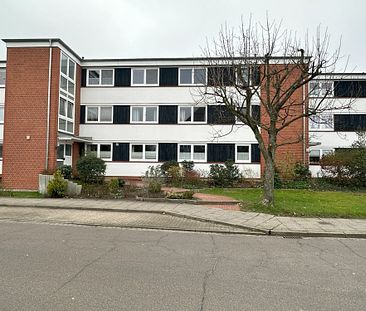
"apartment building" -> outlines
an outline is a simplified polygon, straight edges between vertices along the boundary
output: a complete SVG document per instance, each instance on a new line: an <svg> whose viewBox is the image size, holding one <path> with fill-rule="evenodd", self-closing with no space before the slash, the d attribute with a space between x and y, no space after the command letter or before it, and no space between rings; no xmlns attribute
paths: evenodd
<svg viewBox="0 0 366 311"><path fill-rule="evenodd" d="M252 178L260 178L264 168L256 139L249 127L239 123L223 106L203 104L198 103L196 89L210 82L213 69L199 58L113 59L83 59L60 39L3 39L7 47L7 61L0 63L0 116L3 121L0 131L2 142L2 171L3 187L10 189L38 189L38 174L45 170L52 170L62 163L74 166L78 158L86 152L94 152L107 163L106 175L129 178L142 176L149 166L171 160L195 162L195 168L207 172L211 164L233 160L245 175ZM308 163L308 143L306 138L305 142L286 146L279 154L290 153L296 160ZM308 138L307 121L298 120L281 137L285 140L305 134ZM263 114L259 101L253 97L251 106L252 114L260 118ZM304 94L300 89L295 95L294 100L302 101Z"/></svg>
<svg viewBox="0 0 366 311"><path fill-rule="evenodd" d="M321 105L330 108L334 107L343 108L334 110L330 109L323 112L315 116L309 118L309 142L310 146L309 159L310 169L314 177L320 177L322 173L319 163L322 156L334 151L341 149L351 148L351 145L358 139L357 132L366 132L366 73L345 73L341 74L323 74L309 84L309 105L313 105L319 104L319 100L326 96Z"/></svg>

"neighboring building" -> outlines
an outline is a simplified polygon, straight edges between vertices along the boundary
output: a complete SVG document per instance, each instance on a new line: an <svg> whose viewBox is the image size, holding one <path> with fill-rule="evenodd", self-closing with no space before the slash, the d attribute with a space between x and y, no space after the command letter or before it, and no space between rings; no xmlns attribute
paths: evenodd
<svg viewBox="0 0 366 311"><path fill-rule="evenodd" d="M263 167L257 142L249 126L233 126L238 122L220 105L197 105L193 90L209 81L212 70L203 63L205 59L195 58L132 59L83 59L59 39L6 39L8 61L0 63L1 68L6 66L6 80L4 76L5 69L0 69L0 117L5 106L4 131L0 128L3 139L3 160L2 167L3 187L10 189L38 189L38 174L45 170L51 170L63 163L75 166L76 160L87 151L92 151L107 162L106 176L138 177L144 174L148 167L170 160L193 160L196 169L208 171L210 164L233 160L247 177L260 178ZM305 135L306 141L280 149L279 155L290 154L293 159L307 164L308 133L306 120L300 119L282 133L281 139L285 140ZM257 99L252 100L252 113L259 117L265 117ZM300 89L294 96L293 100L303 101L306 94ZM213 139L218 132L229 134Z"/></svg>
<svg viewBox="0 0 366 311"><path fill-rule="evenodd" d="M309 157L310 169L314 177L321 177L321 169L319 162L322 156L339 149L350 148L352 144L358 139L356 132L366 131L366 74L362 73L348 73L346 74L331 74L319 76L316 80L312 81L309 86L310 105L314 105L318 103L321 98L327 95L326 99L320 104L324 107L345 107L349 105L349 109L330 110L309 118L309 132L310 148Z"/></svg>

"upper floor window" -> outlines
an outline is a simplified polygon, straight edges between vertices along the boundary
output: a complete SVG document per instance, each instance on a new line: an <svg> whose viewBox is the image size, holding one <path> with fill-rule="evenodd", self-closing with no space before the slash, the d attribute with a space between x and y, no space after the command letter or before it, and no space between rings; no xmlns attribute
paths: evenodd
<svg viewBox="0 0 366 311"><path fill-rule="evenodd" d="M309 117L309 128L312 129L333 129L333 115L329 113L323 113L315 115Z"/></svg>
<svg viewBox="0 0 366 311"><path fill-rule="evenodd" d="M206 123L207 117L206 107L186 106L180 106L178 112L179 116L178 117L179 123Z"/></svg>
<svg viewBox="0 0 366 311"><path fill-rule="evenodd" d="M135 86L140 86L144 85L151 86L155 86L159 85L159 69L157 68L134 68L131 70L132 80L132 85Z"/></svg>
<svg viewBox="0 0 366 311"><path fill-rule="evenodd" d="M87 106L86 109L86 122L89 123L111 123L113 120L113 109L111 106L107 107L101 106Z"/></svg>
<svg viewBox="0 0 366 311"><path fill-rule="evenodd" d="M158 107L156 106L132 106L131 109L131 123L157 123L158 121Z"/></svg>
<svg viewBox="0 0 366 311"><path fill-rule="evenodd" d="M333 82L325 81L311 81L309 85L309 93L311 97L329 96L333 96Z"/></svg>
<svg viewBox="0 0 366 311"><path fill-rule="evenodd" d="M179 71L179 85L202 85L206 84L207 80L207 72L206 68L180 68Z"/></svg>
<svg viewBox="0 0 366 311"><path fill-rule="evenodd" d="M5 86L6 78L6 69L4 68L0 68L0 86Z"/></svg>
<svg viewBox="0 0 366 311"><path fill-rule="evenodd" d="M114 70L112 69L88 69L87 74L88 79L87 80L87 85L90 86L113 86L114 82Z"/></svg>
<svg viewBox="0 0 366 311"><path fill-rule="evenodd" d="M0 144L0 159L4 158L3 157L3 144Z"/></svg>
<svg viewBox="0 0 366 311"><path fill-rule="evenodd" d="M76 65L75 67L75 62L70 59L66 54L62 53L61 58L61 73L68 77L73 81L75 81L75 71Z"/></svg>

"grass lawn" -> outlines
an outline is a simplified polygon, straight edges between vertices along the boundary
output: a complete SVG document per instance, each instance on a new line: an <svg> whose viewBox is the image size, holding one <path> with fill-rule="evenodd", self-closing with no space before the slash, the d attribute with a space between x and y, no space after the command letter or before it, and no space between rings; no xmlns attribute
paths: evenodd
<svg viewBox="0 0 366 311"><path fill-rule="evenodd" d="M35 191L10 191L0 190L0 197L8 197L27 198L39 198L43 197L43 195Z"/></svg>
<svg viewBox="0 0 366 311"><path fill-rule="evenodd" d="M283 189L275 190L275 207L271 209L267 208L260 203L262 193L262 189L228 189L215 188L211 189L206 189L200 192L211 194L222 195L234 198L243 202L242 207L242 211L251 211L287 216L326 217L359 218L366 218L366 193L362 192L320 191Z"/></svg>

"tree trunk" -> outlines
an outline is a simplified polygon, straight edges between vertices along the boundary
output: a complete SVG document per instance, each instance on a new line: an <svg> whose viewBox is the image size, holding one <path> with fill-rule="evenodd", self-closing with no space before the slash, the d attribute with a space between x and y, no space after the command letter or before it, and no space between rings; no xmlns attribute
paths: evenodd
<svg viewBox="0 0 366 311"><path fill-rule="evenodd" d="M269 158L265 163L264 179L263 192L263 198L262 203L268 207L273 207L274 205L274 188L275 168L274 161L270 156Z"/></svg>

